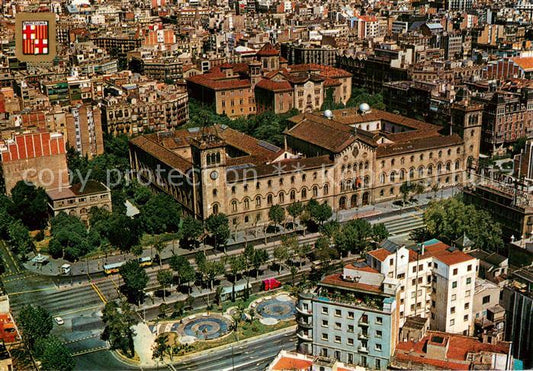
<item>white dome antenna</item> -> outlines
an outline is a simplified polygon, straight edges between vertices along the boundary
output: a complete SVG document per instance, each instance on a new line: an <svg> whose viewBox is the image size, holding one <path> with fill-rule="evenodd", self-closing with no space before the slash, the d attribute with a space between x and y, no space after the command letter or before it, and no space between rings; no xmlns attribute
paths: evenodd
<svg viewBox="0 0 533 371"><path fill-rule="evenodd" d="M325 110L324 113L324 117L328 119L332 119L333 117L333 112L330 110Z"/></svg>
<svg viewBox="0 0 533 371"><path fill-rule="evenodd" d="M371 111L371 108L368 103L361 103L359 106L359 110L361 114L363 114L367 113Z"/></svg>

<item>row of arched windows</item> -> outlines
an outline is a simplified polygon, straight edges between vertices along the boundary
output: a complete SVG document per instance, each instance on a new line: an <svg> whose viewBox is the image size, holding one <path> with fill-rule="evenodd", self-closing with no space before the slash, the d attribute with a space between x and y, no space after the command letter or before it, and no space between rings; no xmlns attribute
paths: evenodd
<svg viewBox="0 0 533 371"><path fill-rule="evenodd" d="M362 162L358 163L360 164L355 163L351 164L342 165L341 170L342 172L347 171L349 171L353 169L353 171L357 171L359 168L359 171L362 171L364 169L369 169L369 161L365 161L364 163Z"/></svg>
<svg viewBox="0 0 533 371"><path fill-rule="evenodd" d="M451 150L453 149L449 149L445 152L444 153L442 149L437 152L437 157L441 159L444 154L447 154L447 156L451 156L453 151ZM400 163L401 165L405 164L406 160L405 156L400 158ZM395 166L396 162L396 158L392 158L390 161L391 166ZM425 157L424 153L419 154L419 160L422 161L426 158ZM433 159L434 157L434 153L430 151L428 155L429 159ZM458 156L461 152L461 147L457 147L455 151ZM414 162L415 160L415 156L411 154L410 158L410 162ZM381 166L385 168L385 160L381 160Z"/></svg>
<svg viewBox="0 0 533 371"><path fill-rule="evenodd" d="M251 205L252 199L246 196L242 201L243 206L244 210L249 210ZM256 195L253 199L256 208L260 208L262 205L263 197L260 195ZM232 212L237 212L238 210L239 200L233 199L230 203L230 207ZM277 199L279 204L285 203L286 192L280 191L277 195ZM291 203L292 202L296 201L297 191L293 189L288 192L288 197ZM274 194L271 193L266 196L266 200L267 206L272 206L274 203ZM300 190L300 196L301 200L306 200L308 197L308 189L305 187ZM319 197L319 187L315 185L311 189L312 197ZM323 195L325 196L329 194L329 185L324 183L323 190ZM217 205L216 209L218 213L218 205L216 202L213 206L213 213L215 213L215 205Z"/></svg>
<svg viewBox="0 0 533 371"><path fill-rule="evenodd" d="M420 166L417 171L413 168L409 169L408 175L410 180L411 179L415 178L415 174L417 174L419 178L423 177L425 170L427 176L432 176L434 171L434 167L431 163L427 168L427 170L424 166ZM389 174L389 181L392 182L401 181L405 180L407 174L405 169L400 169L398 172L394 170ZM448 161L445 165L439 162L436 166L436 170L437 174L441 174L443 171L443 165L446 172L452 171L452 162ZM383 184L385 183L387 177L385 173L380 173L380 183ZM453 165L454 170L460 170L460 161L456 159L454 166Z"/></svg>

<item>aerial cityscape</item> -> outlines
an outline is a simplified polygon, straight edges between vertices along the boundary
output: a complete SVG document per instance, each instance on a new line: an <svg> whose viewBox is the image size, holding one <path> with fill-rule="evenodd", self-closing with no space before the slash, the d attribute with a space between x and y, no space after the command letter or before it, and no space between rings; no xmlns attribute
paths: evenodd
<svg viewBox="0 0 533 371"><path fill-rule="evenodd" d="M414 370L533 370L533 1L451 0L348 1L242 0L0 0L0 371L26 370L317 371Z"/></svg>

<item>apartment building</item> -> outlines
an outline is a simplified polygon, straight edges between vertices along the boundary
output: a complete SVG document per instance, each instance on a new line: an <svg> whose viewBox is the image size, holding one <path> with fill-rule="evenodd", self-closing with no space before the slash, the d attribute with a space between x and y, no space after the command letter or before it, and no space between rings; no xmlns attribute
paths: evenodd
<svg viewBox="0 0 533 371"><path fill-rule="evenodd" d="M435 239L423 243L416 249L409 249L389 241L384 241L379 249L367 253L367 264L387 277L398 279L400 284L399 297L399 313L401 326L409 316L418 316L425 318L430 317L431 328L446 332L470 334L472 330L472 306L477 263L476 259Z"/></svg>
<svg viewBox="0 0 533 371"><path fill-rule="evenodd" d="M298 352L325 357L371 369L385 370L396 347L399 331L398 298L398 280L386 276L365 264L344 266L343 272L324 277L314 293L300 293L297 307L298 337Z"/></svg>

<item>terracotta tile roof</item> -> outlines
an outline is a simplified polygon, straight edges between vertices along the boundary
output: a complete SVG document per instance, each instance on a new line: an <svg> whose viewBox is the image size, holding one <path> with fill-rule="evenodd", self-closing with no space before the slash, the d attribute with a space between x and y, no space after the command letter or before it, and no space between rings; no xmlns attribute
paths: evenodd
<svg viewBox="0 0 533 371"><path fill-rule="evenodd" d="M350 132L349 127L345 127L331 120L318 120L313 117L310 120L306 114L296 116L302 120L285 132L288 135L313 144L319 147L335 153L341 152L345 148L355 141L356 137ZM294 117L290 120L293 121Z"/></svg>
<svg viewBox="0 0 533 371"><path fill-rule="evenodd" d="M324 81L324 85L325 87L338 86L343 84L338 80L330 78L326 78L326 80Z"/></svg>
<svg viewBox="0 0 533 371"><path fill-rule="evenodd" d="M317 64L299 64L295 65L290 65L288 69L292 72L300 71L303 72L317 72L325 78L336 78L351 77L352 74L342 69L330 66Z"/></svg>
<svg viewBox="0 0 533 371"><path fill-rule="evenodd" d="M501 342L497 344L482 343L478 339L461 335L435 331L428 331L427 335L418 342L409 341L397 343L394 359L403 361L421 364L427 364L446 369L458 369L465 370L469 368L470 361L467 361L467 354L472 353L489 352L503 354L509 353L510 343L505 342ZM441 344L449 343L447 345L446 360L434 358L430 358L427 352L427 343L437 344L430 341L436 336L442 339Z"/></svg>
<svg viewBox="0 0 533 371"><path fill-rule="evenodd" d="M359 290L372 292L381 293L382 291L380 287L372 285L365 284L357 282L347 281L342 279L342 274L338 273L324 277L320 283L326 285L330 285L334 286L343 287L355 290Z"/></svg>
<svg viewBox="0 0 533 371"><path fill-rule="evenodd" d="M380 272L373 268L367 265L363 266L355 266L352 264L347 264L344 268L358 270L373 273L380 273Z"/></svg>
<svg viewBox="0 0 533 371"><path fill-rule="evenodd" d="M131 146L137 147L167 165L180 171L184 174L190 169L192 168L192 163L153 140L155 134L153 135L143 135L133 138L129 142Z"/></svg>
<svg viewBox="0 0 533 371"><path fill-rule="evenodd" d="M446 147L463 144L463 139L456 134L450 135L452 136L437 135L429 137L416 138L417 132L412 133L403 133L406 140L402 141L397 141L393 143L385 144L380 145L377 150L376 155L377 158L396 155L402 153L406 153L428 149ZM406 139L410 136L412 139Z"/></svg>
<svg viewBox="0 0 533 371"><path fill-rule="evenodd" d="M63 135L55 133L47 133L33 133L16 135L11 139L0 142L3 146L0 150L1 161L5 162L30 159L35 158L48 157L58 155L64 155L66 151L65 141Z"/></svg>
<svg viewBox="0 0 533 371"><path fill-rule="evenodd" d="M382 262L390 255L393 254L387 250L383 248L381 248L379 249L370 251L370 252L367 253L372 256L378 260Z"/></svg>
<svg viewBox="0 0 533 371"><path fill-rule="evenodd" d="M278 81L266 79L261 79L255 86L266 90L275 91L292 91L293 89L291 85L288 81Z"/></svg>
<svg viewBox="0 0 533 371"><path fill-rule="evenodd" d="M284 357L279 359L279 361L274 365L270 368L274 371L283 371L287 370L302 371L306 371L310 369L313 365L313 360L300 359L289 357Z"/></svg>
<svg viewBox="0 0 533 371"><path fill-rule="evenodd" d="M188 77L186 80L189 83L200 85L214 90L226 90L244 88L250 88L251 84L249 79L245 79L238 77L233 77L227 78L217 73L209 73L207 74L197 75Z"/></svg>
<svg viewBox="0 0 533 371"><path fill-rule="evenodd" d="M262 48L257 52L257 56L266 56L264 57L273 56L278 56L280 53L272 44L268 42L269 43L264 44Z"/></svg>
<svg viewBox="0 0 533 371"><path fill-rule="evenodd" d="M527 72L532 71L533 71L533 57L515 57L517 58L512 58L513 62L517 64L520 68Z"/></svg>

